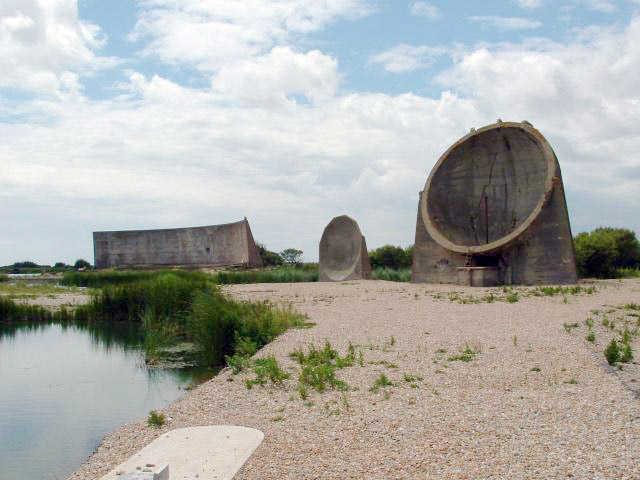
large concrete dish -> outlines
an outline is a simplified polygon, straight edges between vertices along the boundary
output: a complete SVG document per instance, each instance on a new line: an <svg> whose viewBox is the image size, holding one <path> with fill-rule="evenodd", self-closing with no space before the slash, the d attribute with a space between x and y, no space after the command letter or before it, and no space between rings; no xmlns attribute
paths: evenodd
<svg viewBox="0 0 640 480"><path fill-rule="evenodd" d="M319 259L321 280L342 281L350 279L355 275L362 260L363 236L356 221L345 215L334 218L326 227L320 240Z"/></svg>
<svg viewBox="0 0 640 480"><path fill-rule="evenodd" d="M555 154L546 139L528 123L499 122L470 133L453 144L438 160L427 180L421 202L421 215L427 231L438 244L450 251L469 255L495 252L516 241L538 217L551 195L557 173Z"/></svg>

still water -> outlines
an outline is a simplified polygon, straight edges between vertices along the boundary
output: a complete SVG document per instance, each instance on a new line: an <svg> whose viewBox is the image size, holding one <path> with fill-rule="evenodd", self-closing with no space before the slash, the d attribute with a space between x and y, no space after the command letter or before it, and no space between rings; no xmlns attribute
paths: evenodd
<svg viewBox="0 0 640 480"><path fill-rule="evenodd" d="M0 327L0 480L62 480L75 470L97 447L104 435L125 423L138 418L147 416L150 410L162 408L184 394L186 386L201 379L206 373L194 370L162 369L146 369L139 348L139 335L128 327L119 329L54 325Z"/></svg>

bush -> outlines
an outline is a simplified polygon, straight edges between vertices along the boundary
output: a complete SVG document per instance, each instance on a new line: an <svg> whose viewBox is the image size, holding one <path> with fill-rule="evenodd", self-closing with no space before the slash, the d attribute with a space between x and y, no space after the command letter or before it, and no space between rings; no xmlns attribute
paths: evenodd
<svg viewBox="0 0 640 480"><path fill-rule="evenodd" d="M613 365L620 360L620 350L618 345L615 339L612 339L606 348L604 354L609 364L609 365Z"/></svg>
<svg viewBox="0 0 640 480"><path fill-rule="evenodd" d="M372 269L381 268L388 268L397 270L405 268L410 268L412 263L413 246L403 249L402 247L390 245L385 245L369 252L369 256L371 263Z"/></svg>
<svg viewBox="0 0 640 480"><path fill-rule="evenodd" d="M592 277L605 278L615 276L614 260L617 254L615 240L605 233L595 231L590 233L583 232L577 235L574 240L576 255L576 263L579 277Z"/></svg>
<svg viewBox="0 0 640 480"><path fill-rule="evenodd" d="M86 268L90 268L91 266L91 264L87 261L83 259L79 259L75 262L74 267L75 269Z"/></svg>
<svg viewBox="0 0 640 480"><path fill-rule="evenodd" d="M256 246L259 254L265 267L272 266L278 266L283 265L284 261L282 257L278 253L267 250L266 246L257 242Z"/></svg>
<svg viewBox="0 0 640 480"><path fill-rule="evenodd" d="M397 270L395 269L380 267L373 269L372 274L373 278L380 280L392 281L399 282L411 282L411 268L405 268Z"/></svg>
<svg viewBox="0 0 640 480"><path fill-rule="evenodd" d="M297 264L301 263L303 251L293 248L289 248L279 253L281 257L285 263L290 264Z"/></svg>

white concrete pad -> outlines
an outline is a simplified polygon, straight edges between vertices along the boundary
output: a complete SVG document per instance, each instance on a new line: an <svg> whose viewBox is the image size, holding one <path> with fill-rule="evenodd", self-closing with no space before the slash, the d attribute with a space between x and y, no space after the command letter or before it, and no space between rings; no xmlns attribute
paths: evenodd
<svg viewBox="0 0 640 480"><path fill-rule="evenodd" d="M117 480L127 473L137 472L137 467L144 469L146 465L169 465L170 480L231 480L263 440L264 434L257 429L235 426L202 426L177 429L163 434L103 477L102 480Z"/></svg>

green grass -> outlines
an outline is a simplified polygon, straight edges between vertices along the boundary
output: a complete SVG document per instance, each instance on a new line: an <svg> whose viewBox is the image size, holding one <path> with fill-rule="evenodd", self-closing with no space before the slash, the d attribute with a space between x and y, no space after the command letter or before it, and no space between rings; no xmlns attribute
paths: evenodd
<svg viewBox="0 0 640 480"><path fill-rule="evenodd" d="M379 267L372 270L372 276L374 279L390 281L399 282L411 282L411 268L399 269L398 270L385 267Z"/></svg>
<svg viewBox="0 0 640 480"><path fill-rule="evenodd" d="M308 282L318 282L319 272L317 265L312 264L297 267L291 266L285 266L272 269L241 271L218 272L212 275L213 281L219 284L241 284L264 283L285 283Z"/></svg>
<svg viewBox="0 0 640 480"><path fill-rule="evenodd" d="M327 340L321 349L312 344L308 348L306 353L302 348L299 348L288 355L297 362L301 367L299 378L298 392L304 401L307 397L309 388L313 389L319 392L323 392L328 389L349 390L350 387L336 376L337 370L353 366L355 362L355 347L351 344L349 344L346 355L341 356Z"/></svg>
<svg viewBox="0 0 640 480"><path fill-rule="evenodd" d="M275 385L282 385L284 381L289 378L289 374L284 371L280 366L276 358L272 355L265 358L254 360L253 371L255 374L255 379L246 379L245 384L249 390L254 384L264 385L269 381Z"/></svg>
<svg viewBox="0 0 640 480"><path fill-rule="evenodd" d="M394 386L394 383L383 373L381 373L376 379L373 385L373 386L368 390L375 393L381 388L385 389L388 386Z"/></svg>
<svg viewBox="0 0 640 480"><path fill-rule="evenodd" d="M164 425L165 423L165 418L164 414L152 410L149 414L147 422L149 426L158 427L158 428Z"/></svg>
<svg viewBox="0 0 640 480"><path fill-rule="evenodd" d="M461 361L467 363L472 361L476 356L479 352L479 349L472 349L467 343L464 348L459 355L454 355L447 358L448 361Z"/></svg>
<svg viewBox="0 0 640 480"><path fill-rule="evenodd" d="M65 272L60 283L67 286L74 286L96 288L101 288L107 286L130 284L152 280L169 274L190 281L198 281L202 282L210 279L210 276L202 272L180 270L164 269L151 271L142 270L138 271L117 271L113 270L82 272Z"/></svg>
<svg viewBox="0 0 640 480"><path fill-rule="evenodd" d="M616 277L619 278L639 278L640 276L640 268L621 268L616 271Z"/></svg>

